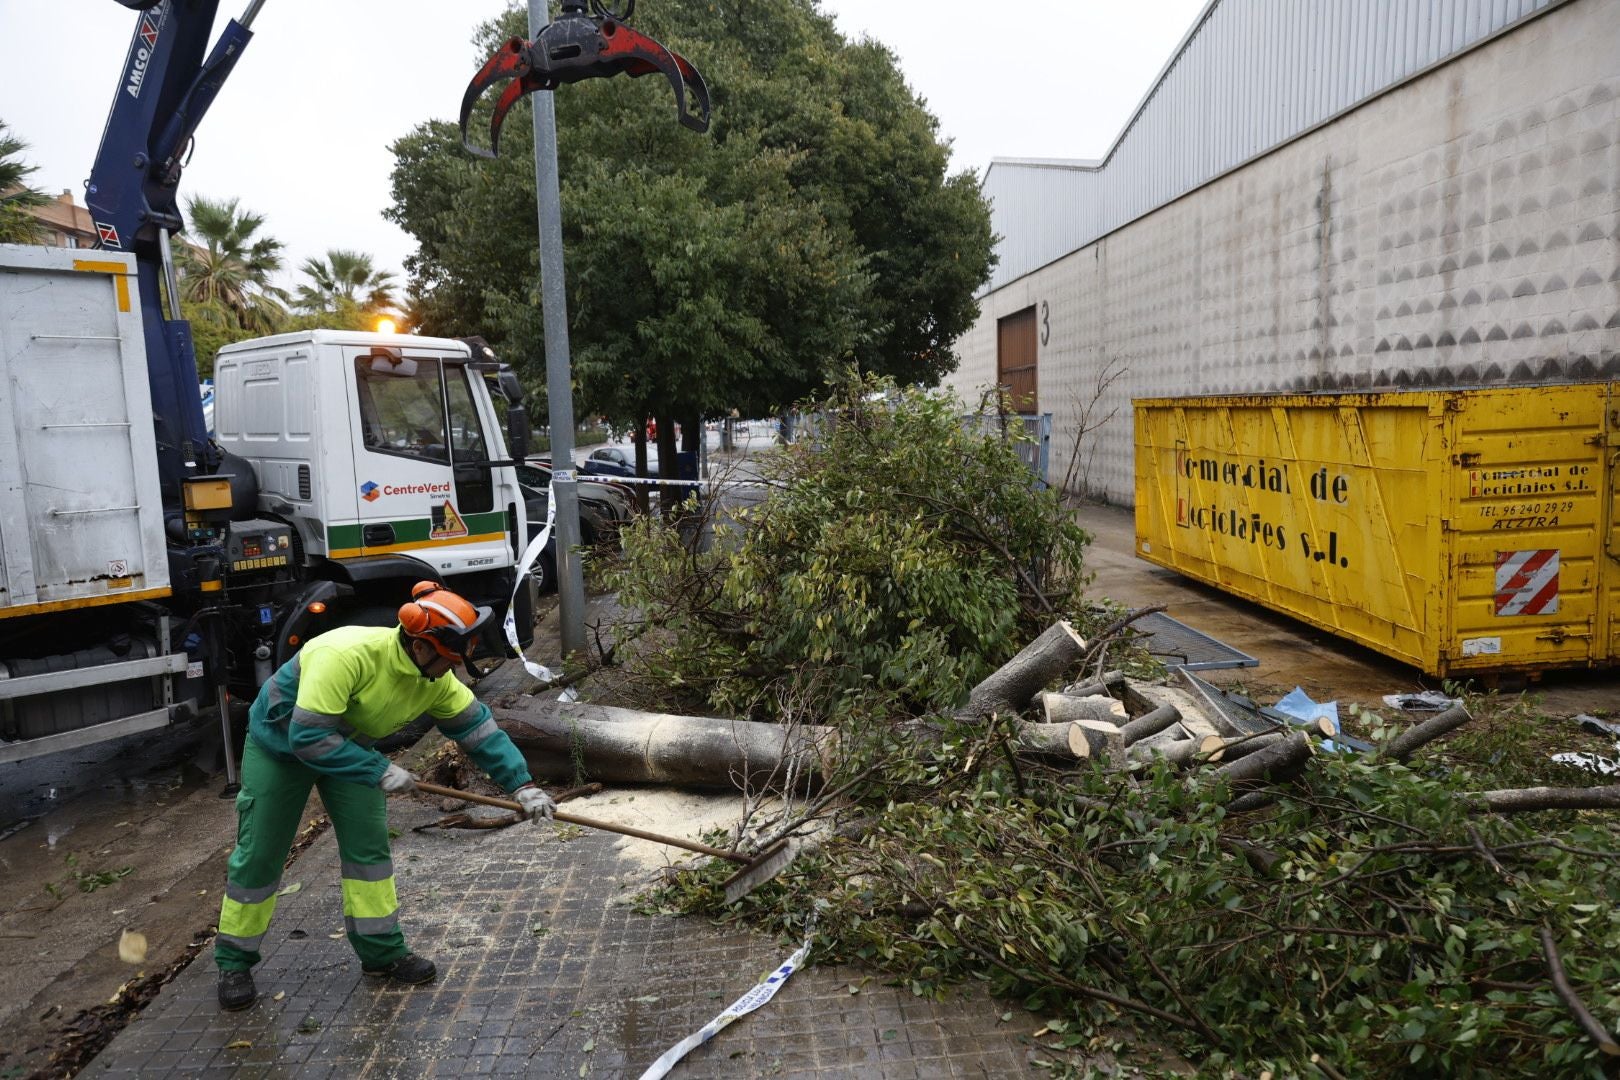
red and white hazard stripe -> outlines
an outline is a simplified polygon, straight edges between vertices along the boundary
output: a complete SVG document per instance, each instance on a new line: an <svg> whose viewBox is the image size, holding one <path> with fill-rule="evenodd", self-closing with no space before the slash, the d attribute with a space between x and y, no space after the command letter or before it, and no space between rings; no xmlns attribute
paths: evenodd
<svg viewBox="0 0 1620 1080"><path fill-rule="evenodd" d="M1503 616L1555 614L1558 610L1559 576L1559 549L1543 549L1539 550L1497 553L1495 584L1495 615Z"/></svg>

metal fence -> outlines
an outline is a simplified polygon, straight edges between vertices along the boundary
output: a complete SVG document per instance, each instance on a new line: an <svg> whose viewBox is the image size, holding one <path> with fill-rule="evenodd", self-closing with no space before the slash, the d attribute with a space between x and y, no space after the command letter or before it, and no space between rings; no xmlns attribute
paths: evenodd
<svg viewBox="0 0 1620 1080"><path fill-rule="evenodd" d="M962 415L961 421L965 431L1012 442L1016 452L1042 487L1049 486L1049 462L1053 420L1052 414L1001 414L984 412ZM794 442L816 444L829 426L829 418L820 413L792 413L785 428L780 418L776 421L778 437Z"/></svg>
<svg viewBox="0 0 1620 1080"><path fill-rule="evenodd" d="M1049 463L1053 416L1049 413L1039 414L999 414L986 412L967 415L962 418L964 427L968 431L1013 442L1016 452L1033 474L1040 486L1049 486Z"/></svg>

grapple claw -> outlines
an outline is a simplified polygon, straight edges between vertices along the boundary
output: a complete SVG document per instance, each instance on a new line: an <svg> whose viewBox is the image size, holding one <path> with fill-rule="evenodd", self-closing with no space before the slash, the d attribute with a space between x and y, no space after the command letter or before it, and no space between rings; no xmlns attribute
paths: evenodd
<svg viewBox="0 0 1620 1080"><path fill-rule="evenodd" d="M544 27L533 42L513 37L488 59L466 88L460 114L460 127L464 147L477 156L495 157L501 129L507 114L522 96L540 90L553 90L560 84L624 74L634 77L658 72L665 75L675 93L678 122L699 133L708 131L711 104L705 81L690 62L653 39L634 30L599 3L595 15L586 15L584 0L563 0L562 11L557 20ZM474 107L487 89L503 80L512 80L497 100L490 122L490 149L486 151L468 142L468 126ZM688 90L698 109L695 113L687 107Z"/></svg>

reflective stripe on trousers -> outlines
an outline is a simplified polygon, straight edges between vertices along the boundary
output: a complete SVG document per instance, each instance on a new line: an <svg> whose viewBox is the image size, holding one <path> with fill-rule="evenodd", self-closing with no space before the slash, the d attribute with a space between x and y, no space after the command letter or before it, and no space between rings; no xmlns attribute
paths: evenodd
<svg viewBox="0 0 1620 1080"><path fill-rule="evenodd" d="M349 933L364 936L376 936L395 932L399 924L397 895L392 862L373 864L360 864L344 861L341 865L343 905L346 929Z"/></svg>
<svg viewBox="0 0 1620 1080"><path fill-rule="evenodd" d="M265 887L249 887L227 882L218 924L218 939L248 952L258 952L273 915L280 884L279 880Z"/></svg>

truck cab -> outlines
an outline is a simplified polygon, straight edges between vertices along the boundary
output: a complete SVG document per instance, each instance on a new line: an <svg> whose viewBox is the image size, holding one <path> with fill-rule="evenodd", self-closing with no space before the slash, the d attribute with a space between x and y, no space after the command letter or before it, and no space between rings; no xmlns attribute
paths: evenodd
<svg viewBox="0 0 1620 1080"><path fill-rule="evenodd" d="M250 462L258 480L260 511L293 527L293 559L310 579L334 581L355 589L360 607L369 602L388 615L408 593L409 584L424 576L436 577L476 602L504 609L513 592L516 565L525 532L524 505L503 428L522 410L496 407L503 383L499 366L476 361L460 340L351 331L315 330L257 339L224 347L215 362L215 430L221 448ZM297 645L282 638L277 656L290 655Z"/></svg>

